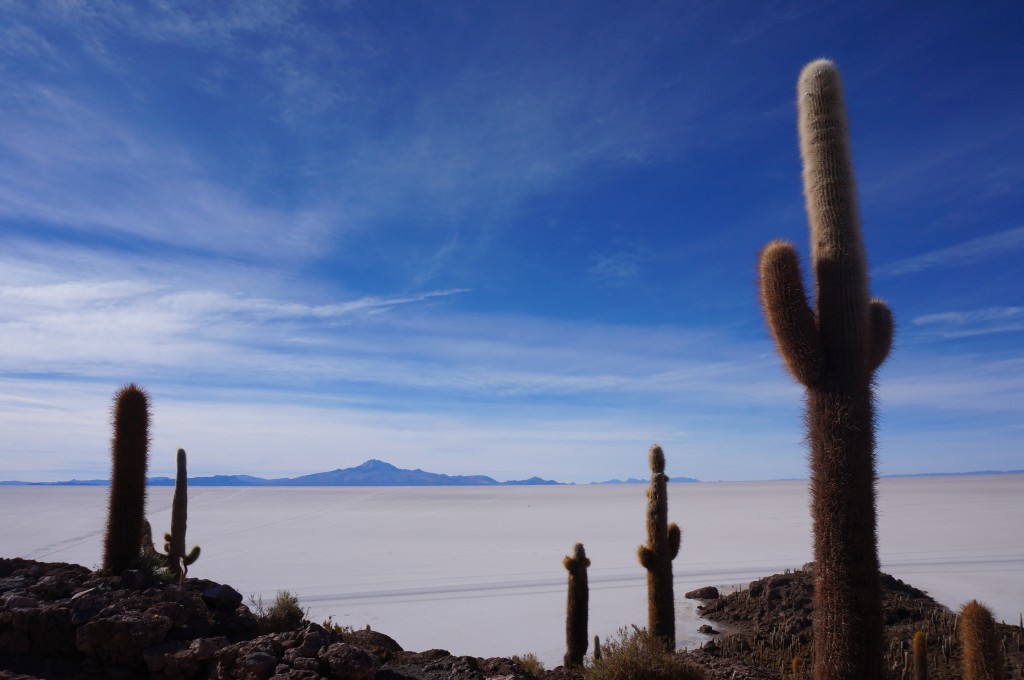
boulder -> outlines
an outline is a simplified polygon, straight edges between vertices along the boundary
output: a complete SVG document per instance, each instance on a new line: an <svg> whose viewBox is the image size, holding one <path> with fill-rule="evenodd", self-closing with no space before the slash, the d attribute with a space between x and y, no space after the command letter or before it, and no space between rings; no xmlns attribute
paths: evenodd
<svg viewBox="0 0 1024 680"><path fill-rule="evenodd" d="M230 586L222 584L218 584L204 590L201 595L202 599L210 609L222 611L233 611L242 603L243 597L240 593Z"/></svg>
<svg viewBox="0 0 1024 680"><path fill-rule="evenodd" d="M337 642L320 652L319 658L323 675L333 680L373 680L377 670L381 665L376 656L366 650L344 642Z"/></svg>
<svg viewBox="0 0 1024 680"><path fill-rule="evenodd" d="M685 597L689 599L711 600L719 598L720 596L719 590L713 586L705 586L685 593Z"/></svg>

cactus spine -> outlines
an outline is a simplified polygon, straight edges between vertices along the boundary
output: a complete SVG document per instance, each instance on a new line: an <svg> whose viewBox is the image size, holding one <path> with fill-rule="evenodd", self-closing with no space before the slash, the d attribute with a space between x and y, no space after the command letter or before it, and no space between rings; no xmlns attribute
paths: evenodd
<svg viewBox="0 0 1024 680"><path fill-rule="evenodd" d="M805 294L796 252L792 244L776 241L766 246L760 257L761 301L770 331L790 372L806 389L808 439L811 450L811 481L815 563L814 644L814 676L820 680L870 680L883 677L883 630L876 533L873 374L889 354L893 332L892 315L884 301L869 299L867 268L859 223L840 76L833 63L820 59L804 67L798 83L799 126L806 207L810 223L813 266L816 284L816 306L812 309Z"/></svg>
<svg viewBox="0 0 1024 680"><path fill-rule="evenodd" d="M649 461L652 472L650 485L647 492L647 526L648 542L637 550L640 563L647 571L648 595L648 630L667 644L672 651L675 647L675 627L672 561L677 556L681 542L681 531L675 523L669 525L667 520L668 510L667 477L664 472L665 460L661 446L653 445L649 453Z"/></svg>
<svg viewBox="0 0 1024 680"><path fill-rule="evenodd" d="M563 662L566 667L582 667L588 644L588 622L589 594L587 572L590 562L581 543L575 543L573 555L563 558L563 564L568 572L568 586L566 624L566 651Z"/></svg>
<svg viewBox="0 0 1024 680"><path fill-rule="evenodd" d="M963 607L960 614L960 635L963 648L962 661L965 680L1002 680L1005 676L1003 667L1002 652L997 635L995 622L991 612L987 607L973 599Z"/></svg>
<svg viewBox="0 0 1024 680"><path fill-rule="evenodd" d="M913 638L913 680L927 680L928 675L927 670L927 639L924 631L917 631Z"/></svg>
<svg viewBox="0 0 1024 680"><path fill-rule="evenodd" d="M171 531L165 534L165 543L164 550L168 557L168 566L182 581L187 573L187 567L194 563L198 558L200 553L200 547L195 545L189 553L185 553L185 538L187 523L187 459L185 450L180 448L177 452L177 466L175 488L172 501L172 510Z"/></svg>
<svg viewBox="0 0 1024 680"><path fill-rule="evenodd" d="M148 427L149 423L148 398L144 390L132 383L121 388L115 396L113 411L112 468L108 517L104 542L103 569L114 574L119 574L137 563L140 555L145 506L146 478L149 440Z"/></svg>

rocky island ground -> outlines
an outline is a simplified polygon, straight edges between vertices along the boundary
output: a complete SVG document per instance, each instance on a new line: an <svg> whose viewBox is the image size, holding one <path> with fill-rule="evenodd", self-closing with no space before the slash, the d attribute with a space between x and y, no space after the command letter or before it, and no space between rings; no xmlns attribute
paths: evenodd
<svg viewBox="0 0 1024 680"><path fill-rule="evenodd" d="M0 679L42 678L58 680L76 678L290 678L294 679L413 680L531 680L538 671L517 659L455 656L444 650L407 651L385 633L309 623L289 632L265 633L258 618L231 586L200 579L186 579L183 584L162 582L136 570L107 577L79 565L0 558ZM766 577L724 596L711 586L687 594L702 600L701 614L709 620L708 639L699 649L677 652L677 658L703 666L706 678L760 679L809 677L813 575L810 567L798 571ZM886 662L893 678L909 677L911 639L918 629L927 632L929 643L929 678L961 678L957 615L919 590L887 575L883 577L888 647ZM1006 678L1021 678L1024 667L1021 626L1001 624L998 628L1006 661ZM541 672L540 677L561 680L583 677L581 672L560 667Z"/></svg>

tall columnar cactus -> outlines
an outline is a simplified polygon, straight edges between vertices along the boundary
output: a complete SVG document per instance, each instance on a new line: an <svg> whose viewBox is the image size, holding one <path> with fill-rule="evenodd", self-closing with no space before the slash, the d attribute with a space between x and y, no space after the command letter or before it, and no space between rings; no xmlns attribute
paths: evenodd
<svg viewBox="0 0 1024 680"><path fill-rule="evenodd" d="M187 462L185 449L178 449L177 454L177 466L176 479L172 505L171 531L164 534L165 543L164 550L168 557L168 565L171 571L181 579L185 576L188 567L198 559L200 552L200 547L195 545L189 553L185 553L185 537L187 525Z"/></svg>
<svg viewBox="0 0 1024 680"><path fill-rule="evenodd" d="M671 649L675 649L675 625L672 562L679 552L681 541L681 531L675 523L669 525L667 520L668 510L667 477L665 473L665 459L661 446L653 445L649 453L649 461L652 472L650 485L648 490L647 523L648 543L638 548L638 557L641 564L647 571L648 595L648 628L651 633L664 641Z"/></svg>
<svg viewBox="0 0 1024 680"><path fill-rule="evenodd" d="M145 505L146 479L149 440L148 427L149 423L148 398L144 390L133 383L121 388L115 396L113 411L112 468L108 517L104 543L103 569L118 574L138 563L140 554Z"/></svg>
<svg viewBox="0 0 1024 680"><path fill-rule="evenodd" d="M591 563L586 555L583 544L576 542L572 556L566 556L562 562L568 573L568 587L566 621L566 644L567 650L564 656L564 665L568 667L582 667L588 644L588 621L589 595L587 569Z"/></svg>
<svg viewBox="0 0 1024 680"><path fill-rule="evenodd" d="M913 655L913 680L927 680L928 675L927 668L927 637L924 631L918 631L914 634L912 647Z"/></svg>
<svg viewBox="0 0 1024 680"><path fill-rule="evenodd" d="M987 607L973 599L963 607L960 613L960 633L963 650L962 655L963 672L965 680L1001 680L1006 677L1003 668L1002 650L998 639L995 622L991 612Z"/></svg>
<svg viewBox="0 0 1024 680"><path fill-rule="evenodd" d="M761 300L770 330L789 371L806 389L808 440L810 444L812 509L814 532L814 676L819 680L871 680L883 677L883 627L876 533L873 374L888 355L893 335L892 315L884 301L869 299L868 274L859 222L840 77L833 63L820 59L804 67L798 83L799 130L806 206L810 224L816 303L812 309L805 294L796 252L791 244L777 241L766 246L760 257Z"/></svg>

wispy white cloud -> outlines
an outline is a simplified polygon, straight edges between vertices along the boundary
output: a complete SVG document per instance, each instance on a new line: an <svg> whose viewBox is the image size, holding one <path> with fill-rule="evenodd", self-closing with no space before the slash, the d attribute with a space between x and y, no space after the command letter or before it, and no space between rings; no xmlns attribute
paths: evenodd
<svg viewBox="0 0 1024 680"><path fill-rule="evenodd" d="M636 277L640 271L641 261L641 255L635 252L621 252L610 255L595 255L592 259L593 263L587 271L591 276L599 280L613 282L626 280Z"/></svg>
<svg viewBox="0 0 1024 680"><path fill-rule="evenodd" d="M1024 227L1016 227L982 237L969 240L953 246L938 249L883 265L875 269L873 273L877 276L893 276L917 272L937 267L961 265L980 261L991 255L1004 253L1008 251L1024 248Z"/></svg>
<svg viewBox="0 0 1024 680"><path fill-rule="evenodd" d="M953 414L971 413L973 418L983 414L1002 415L1013 414L1015 418L1024 413L1024 358L989 358L966 355L948 357L918 354L912 358L900 361L890 369L886 369L878 388L882 408L937 409Z"/></svg>
<svg viewBox="0 0 1024 680"><path fill-rule="evenodd" d="M291 210L259 205L253 198L209 176L188 150L173 142L144 135L129 125L57 89L33 87L0 95L0 154L5 160L0 163L0 217L12 220L32 220L89 235L125 235L178 248L232 255L255 255L272 259L309 254L323 248L339 222L336 211L308 205Z"/></svg>
<svg viewBox="0 0 1024 680"><path fill-rule="evenodd" d="M911 322L915 325L949 338L964 337L1024 330L1024 307L1011 306L1007 307L992 307L984 309L963 311L953 311L929 314L917 317Z"/></svg>

